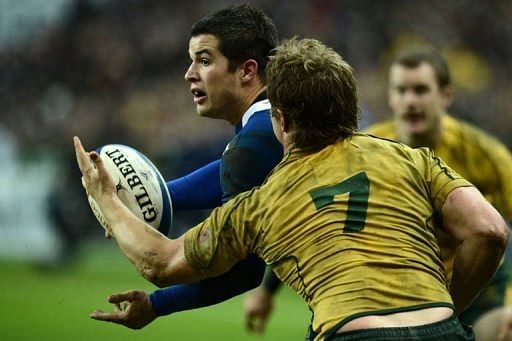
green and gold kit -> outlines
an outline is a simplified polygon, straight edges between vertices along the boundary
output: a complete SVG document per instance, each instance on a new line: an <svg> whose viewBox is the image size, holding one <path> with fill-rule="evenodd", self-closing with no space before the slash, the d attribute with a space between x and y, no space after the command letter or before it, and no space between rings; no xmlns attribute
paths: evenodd
<svg viewBox="0 0 512 341"><path fill-rule="evenodd" d="M210 217L187 233L185 239L185 254L189 264L207 276L215 276L227 270L250 253L256 253L272 266L278 277L303 296L313 313L313 328L320 338L328 331L360 316L413 310L425 307L453 306L448 290L436 236L436 212L440 211L447 196L454 188L471 185L425 148L413 149L401 144L356 133L352 138L329 146L317 153L307 155L293 149L274 170L262 186L241 194L213 211Z"/></svg>
<svg viewBox="0 0 512 341"><path fill-rule="evenodd" d="M512 221L512 156L506 146L483 131L471 125L458 120L448 115L444 115L442 119L442 129L441 139L438 145L433 148L436 156L441 158L444 162L479 189L489 202L510 222ZM442 245L445 266L450 280L453 267L454 253L458 243L444 233L439 240ZM398 139L394 121L390 120L375 125L369 128L364 132L377 136L394 140Z"/></svg>

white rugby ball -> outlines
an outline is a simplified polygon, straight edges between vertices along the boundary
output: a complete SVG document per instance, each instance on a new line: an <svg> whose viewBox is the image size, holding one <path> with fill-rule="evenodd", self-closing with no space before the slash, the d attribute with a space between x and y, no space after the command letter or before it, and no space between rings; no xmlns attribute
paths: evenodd
<svg viewBox="0 0 512 341"><path fill-rule="evenodd" d="M168 235L172 221L172 204L169 192L165 181L158 170L150 160L140 152L129 146L118 144L109 144L101 147L96 150L100 155L105 166L111 173L116 184L116 191L121 201L140 219L144 221L165 235ZM89 196L89 203L98 221L106 228L107 223L103 215L99 206L92 197Z"/></svg>

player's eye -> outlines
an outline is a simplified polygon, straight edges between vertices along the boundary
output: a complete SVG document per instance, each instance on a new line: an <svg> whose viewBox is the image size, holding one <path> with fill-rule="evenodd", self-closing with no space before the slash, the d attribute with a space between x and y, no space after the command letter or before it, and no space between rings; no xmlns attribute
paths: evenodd
<svg viewBox="0 0 512 341"><path fill-rule="evenodd" d="M210 61L207 59L201 59L200 63L201 63L202 66L206 66L210 65Z"/></svg>
<svg viewBox="0 0 512 341"><path fill-rule="evenodd" d="M417 94L421 95L422 94L427 94L425 93L429 92L429 87L425 85L419 85L414 88L414 92Z"/></svg>
<svg viewBox="0 0 512 341"><path fill-rule="evenodd" d="M396 85L395 90L396 92L401 95L405 93L406 89L405 87L397 86Z"/></svg>

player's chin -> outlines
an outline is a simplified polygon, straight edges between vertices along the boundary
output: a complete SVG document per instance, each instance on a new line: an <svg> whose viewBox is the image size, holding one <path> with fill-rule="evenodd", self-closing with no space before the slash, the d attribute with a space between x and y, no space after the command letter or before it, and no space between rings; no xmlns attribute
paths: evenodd
<svg viewBox="0 0 512 341"><path fill-rule="evenodd" d="M214 119L219 118L215 111L211 110L211 108L209 107L204 106L200 108L198 106L197 111L197 112L201 117L210 118Z"/></svg>

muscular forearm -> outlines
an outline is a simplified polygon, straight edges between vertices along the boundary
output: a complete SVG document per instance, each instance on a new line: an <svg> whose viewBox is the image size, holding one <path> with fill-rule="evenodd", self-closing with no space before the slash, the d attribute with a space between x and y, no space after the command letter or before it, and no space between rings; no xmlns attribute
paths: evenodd
<svg viewBox="0 0 512 341"><path fill-rule="evenodd" d="M457 251L455 258L451 284L450 285L450 290L456 309L457 313L462 312L485 287L496 271L499 265L506 246L500 239L479 237L473 237L462 242Z"/></svg>
<svg viewBox="0 0 512 341"><path fill-rule="evenodd" d="M202 276L191 268L188 264L184 256L182 239L172 240L166 237L156 230L136 217L116 196L101 199L100 205L109 225L110 232L115 239L119 247L123 253L134 265L141 275L149 281L159 286L167 286L172 284L188 282L200 279Z"/></svg>

